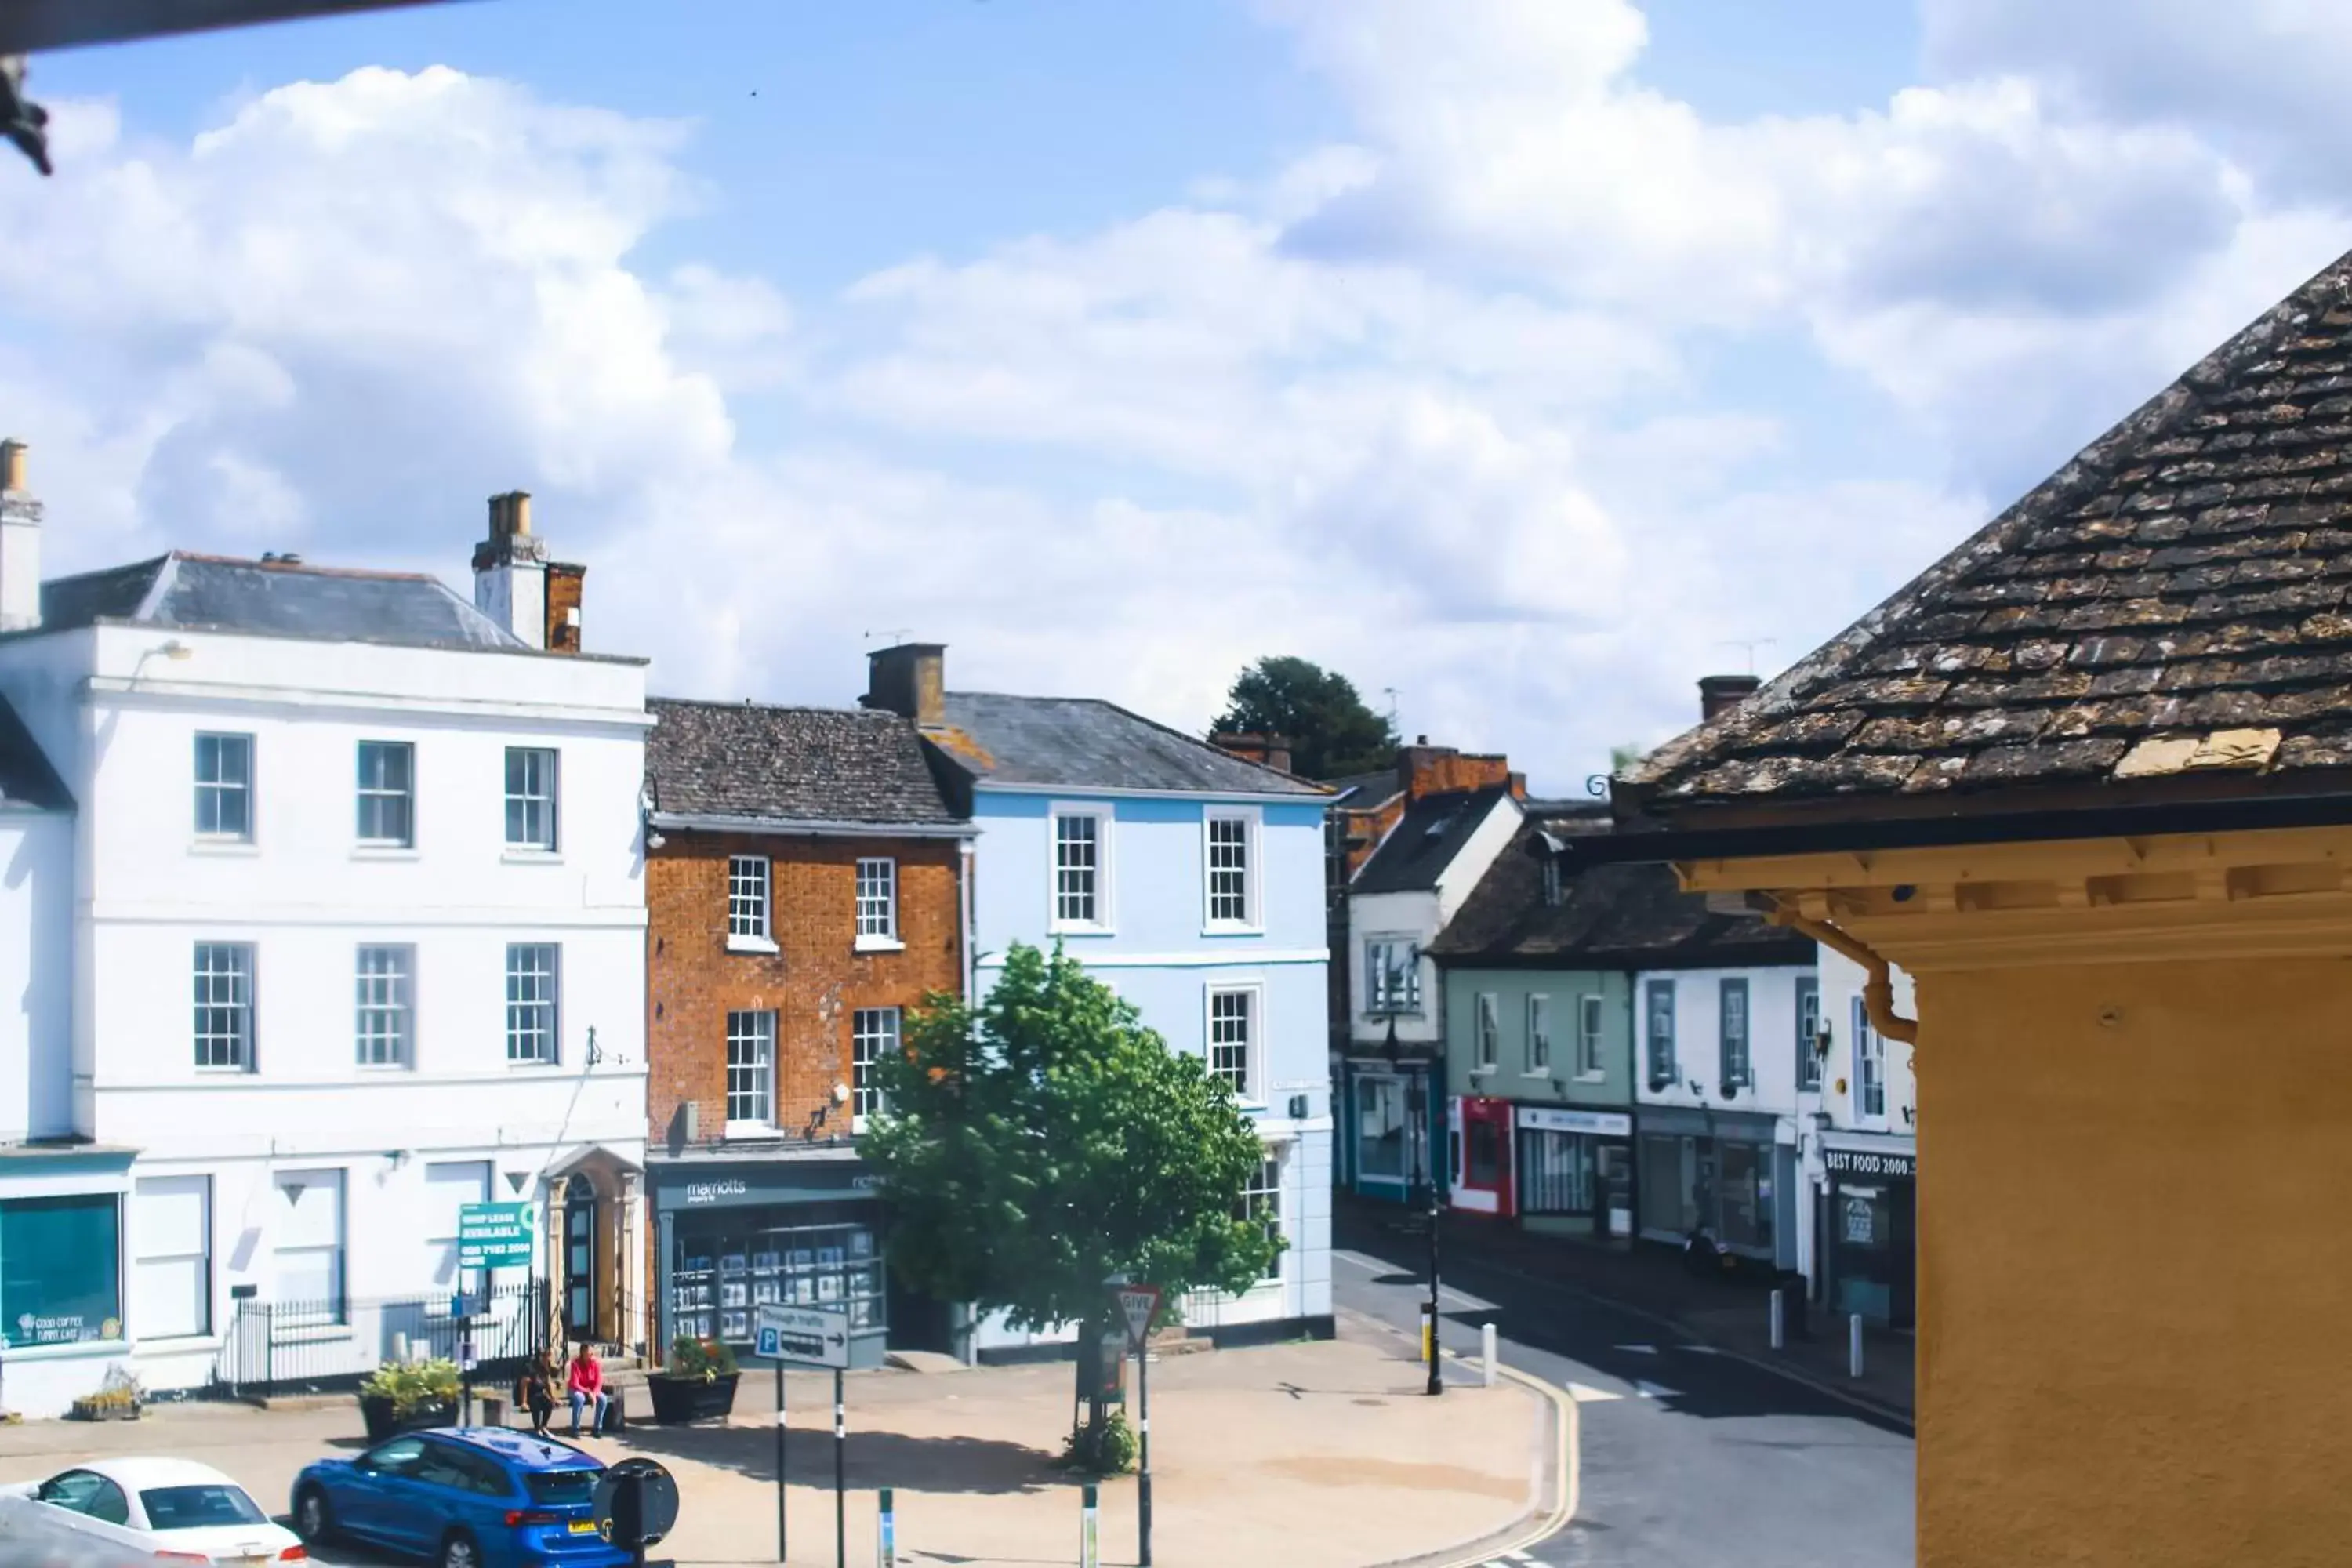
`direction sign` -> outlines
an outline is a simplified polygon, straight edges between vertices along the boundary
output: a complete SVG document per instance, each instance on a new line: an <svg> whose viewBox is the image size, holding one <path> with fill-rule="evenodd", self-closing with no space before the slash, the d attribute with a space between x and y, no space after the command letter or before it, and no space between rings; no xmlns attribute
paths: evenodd
<svg viewBox="0 0 2352 1568"><path fill-rule="evenodd" d="M535 1227L530 1203L484 1203L462 1205L459 1216L458 1263L464 1268L491 1268L530 1264L536 1250Z"/></svg>
<svg viewBox="0 0 2352 1568"><path fill-rule="evenodd" d="M1155 1285L1121 1286L1118 1293L1120 1308L1125 1319L1130 1345L1139 1350L1144 1345L1152 1322L1158 1312L1162 1295L1160 1288Z"/></svg>
<svg viewBox="0 0 2352 1568"><path fill-rule="evenodd" d="M755 1307L754 1353L765 1358L838 1369L847 1368L850 1358L850 1324L846 1310L765 1304Z"/></svg>

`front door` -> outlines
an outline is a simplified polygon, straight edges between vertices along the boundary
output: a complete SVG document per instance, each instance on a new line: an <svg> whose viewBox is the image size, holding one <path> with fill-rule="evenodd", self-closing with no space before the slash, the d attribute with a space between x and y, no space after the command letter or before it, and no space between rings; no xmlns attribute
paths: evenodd
<svg viewBox="0 0 2352 1568"><path fill-rule="evenodd" d="M596 1240L599 1206L593 1189L584 1176L575 1175L569 1179L566 1194L564 1252L565 1285L564 1318L567 1334L574 1340L593 1338L596 1333L597 1272Z"/></svg>
<svg viewBox="0 0 2352 1568"><path fill-rule="evenodd" d="M1461 1124L1460 1162L1453 1204L1461 1208L1504 1216L1514 1214L1511 1148L1512 1107L1508 1101L1486 1097L1465 1097L1457 1102Z"/></svg>

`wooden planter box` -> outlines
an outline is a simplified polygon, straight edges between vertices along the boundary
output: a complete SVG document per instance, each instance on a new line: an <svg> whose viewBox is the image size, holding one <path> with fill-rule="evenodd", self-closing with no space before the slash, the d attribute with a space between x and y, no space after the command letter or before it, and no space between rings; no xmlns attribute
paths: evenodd
<svg viewBox="0 0 2352 1568"><path fill-rule="evenodd" d="M725 1417L731 1413L740 1373L706 1380L700 1377L681 1377L660 1373L650 1374L646 1379L656 1423L665 1425L675 1425Z"/></svg>
<svg viewBox="0 0 2352 1568"><path fill-rule="evenodd" d="M436 1401L415 1406L404 1415L396 1412L393 1401L388 1397L362 1394L359 1402L367 1438L373 1443L405 1431L456 1425L457 1412L455 1401Z"/></svg>
<svg viewBox="0 0 2352 1568"><path fill-rule="evenodd" d="M87 1421L116 1421L139 1419L142 1408L136 1404L98 1404L85 1400L76 1400L71 1407L70 1415L73 1419Z"/></svg>

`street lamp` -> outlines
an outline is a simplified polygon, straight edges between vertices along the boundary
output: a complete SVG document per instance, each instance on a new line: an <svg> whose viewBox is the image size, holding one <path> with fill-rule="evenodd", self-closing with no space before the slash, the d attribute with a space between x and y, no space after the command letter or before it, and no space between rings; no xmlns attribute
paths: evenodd
<svg viewBox="0 0 2352 1568"><path fill-rule="evenodd" d="M1429 1147L1429 1081L1436 1058L1435 1052L1407 1051L1397 1033L1396 1010L1390 1009L1382 1055L1393 1068L1415 1068L1406 1075L1408 1121L1418 1135L1419 1152L1412 1177L1426 1192L1428 1206L1427 1220L1429 1295L1427 1308L1429 1329L1425 1348L1427 1377L1426 1393L1433 1396L1443 1393L1438 1339L1440 1300L1440 1220L1442 1206L1434 1176L1433 1151Z"/></svg>

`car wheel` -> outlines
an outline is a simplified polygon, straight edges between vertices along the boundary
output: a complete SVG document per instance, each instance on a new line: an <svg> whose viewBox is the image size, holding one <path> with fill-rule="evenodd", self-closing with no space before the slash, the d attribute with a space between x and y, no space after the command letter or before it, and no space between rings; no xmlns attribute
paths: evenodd
<svg viewBox="0 0 2352 1568"><path fill-rule="evenodd" d="M438 1562L439 1568L482 1568L483 1559L480 1548L471 1536L462 1531L453 1531L444 1540Z"/></svg>
<svg viewBox="0 0 2352 1568"><path fill-rule="evenodd" d="M331 1510L323 1493L314 1487L305 1489L297 1499L294 1516L294 1529L305 1542L314 1543L329 1540L334 1531Z"/></svg>

